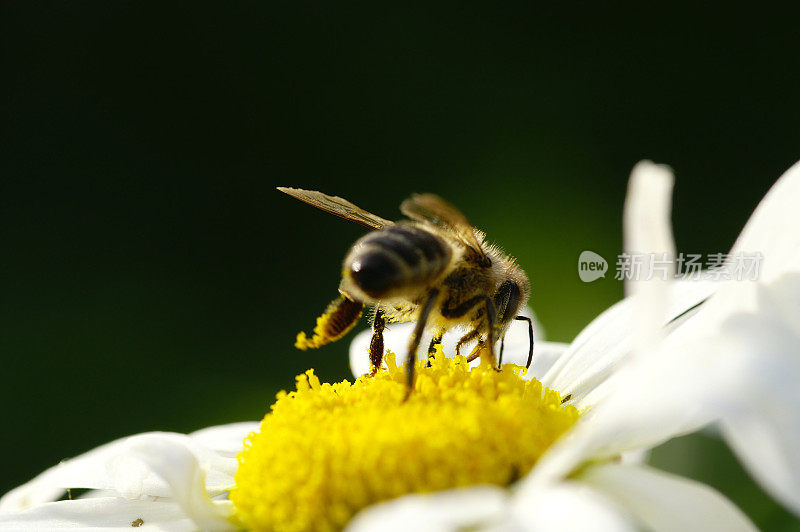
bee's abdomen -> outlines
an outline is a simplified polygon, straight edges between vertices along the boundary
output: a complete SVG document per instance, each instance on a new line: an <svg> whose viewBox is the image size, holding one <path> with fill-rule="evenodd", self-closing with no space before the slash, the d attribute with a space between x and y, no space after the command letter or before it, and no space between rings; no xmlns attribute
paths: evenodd
<svg viewBox="0 0 800 532"><path fill-rule="evenodd" d="M434 234L412 225L398 224L366 235L356 242L345 261L345 269L352 280L361 290L374 299L385 298L404 288L421 285L436 279L448 265L452 252L448 244Z"/></svg>

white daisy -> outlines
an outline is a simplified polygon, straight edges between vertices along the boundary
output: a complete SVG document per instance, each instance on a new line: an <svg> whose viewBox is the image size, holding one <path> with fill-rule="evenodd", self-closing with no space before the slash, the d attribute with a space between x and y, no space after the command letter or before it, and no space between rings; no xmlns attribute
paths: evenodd
<svg viewBox="0 0 800 532"><path fill-rule="evenodd" d="M797 339L800 321L798 224L792 201L800 198L800 167L796 166L781 178L754 214L734 248L764 253L764 269L758 283L638 282L625 287L630 296L599 316L569 345L537 341L532 374L578 408L560 408L559 395L516 380L513 374L482 369L468 373L457 364L438 361L418 375L419 391L403 404L402 371L394 368L354 383L321 384L311 371L298 378L298 391L282 395L259 429L255 422L213 428L188 435L151 433L115 441L50 469L0 499L0 528L145 528L157 530L232 529L238 524L307 523L309 527L348 526L354 530L488 528L630 530L642 525L661 530L693 529L750 530L751 522L723 496L706 486L641 465L642 452L669 438L720 419L730 443L763 486L796 512L798 508L800 465L794 454L800 439ZM674 254L669 222L670 173L661 167L641 162L634 171L625 210L626 250ZM442 474L464 475L459 485L478 484L471 478L486 478L495 485L493 463L506 467L518 457L493 456L511 447L533 454L533 469L511 488L478 485L371 504L375 493L411 493L405 483L422 482L424 490L451 481ZM512 332L506 342L506 361L521 363L527 357L527 332ZM532 427L517 424L520 414L542 417L541 431L552 438L532 446L526 438ZM362 339L355 340L351 361L357 375L366 357ZM91 488L82 498L58 501L66 488ZM434 399L451 410L443 418L425 402ZM386 337L389 350L402 334L398 327ZM531 410L523 408L534 395L543 402ZM498 424L487 434L479 421ZM481 400L486 393L499 395L496 402ZM406 441L419 441L421 449L408 449ZM711 294L707 303L683 315ZM495 446L482 449L480 444L491 439ZM487 410L475 418L470 408ZM348 404L359 404L357 411L346 411ZM245 451L235 457L247 435ZM368 505L354 520L350 515Z"/></svg>

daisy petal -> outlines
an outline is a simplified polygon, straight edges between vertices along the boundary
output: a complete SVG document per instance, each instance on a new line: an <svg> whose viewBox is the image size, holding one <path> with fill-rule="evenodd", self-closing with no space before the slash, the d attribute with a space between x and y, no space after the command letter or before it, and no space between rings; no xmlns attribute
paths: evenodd
<svg viewBox="0 0 800 532"><path fill-rule="evenodd" d="M96 529L109 530L131 530L136 526L135 530L154 531L164 530L175 531L197 531L197 525L188 518L180 506L173 502L130 500L117 497L100 497L47 503L19 513L0 513L0 528L8 530Z"/></svg>
<svg viewBox="0 0 800 532"><path fill-rule="evenodd" d="M610 499L599 491L581 483L569 481L546 485L537 490L516 496L512 506L514 519L523 526L525 530L546 532L555 530L576 531L591 531L624 532L636 530L628 516Z"/></svg>
<svg viewBox="0 0 800 532"><path fill-rule="evenodd" d="M637 307L633 298L626 298L605 311L592 321L575 339L566 351L553 365L541 380L545 386L561 391L562 395L572 394L572 404L581 409L589 407L606 395L607 389L595 394L591 400L586 396L609 378L626 359L631 352L634 317ZM670 284L664 325L711 296L721 283L707 280L679 280Z"/></svg>
<svg viewBox="0 0 800 532"><path fill-rule="evenodd" d="M798 215L797 203L800 196L800 161L786 171L771 188L754 211L731 250L731 254L761 252L764 257L760 273L761 282L771 282L787 271L800 271L800 215Z"/></svg>
<svg viewBox="0 0 800 532"><path fill-rule="evenodd" d="M758 309L756 313L733 316L723 324L722 334L729 342L718 363L719 370L715 376L716 382L706 400L720 413L724 437L756 480L772 495L795 513L800 516L800 443L800 349L800 276L792 275L780 279L770 285L758 289Z"/></svg>
<svg viewBox="0 0 800 532"><path fill-rule="evenodd" d="M661 338L667 317L664 302L669 300L669 290L674 274L675 247L670 224L671 196L674 179L670 168L644 160L635 166L630 177L623 216L625 252L631 256L631 264L639 264L639 269L632 269L630 278L626 278L626 292L629 297L627 312L622 312L628 324L618 324L619 329L624 332L602 358L599 352L592 353L595 360L605 358L612 363L593 376L601 379L594 382L584 381L578 389L555 386L564 393L571 393L577 401L580 395L606 378L607 372L632 352L641 352ZM665 271L655 271L655 260L661 260ZM587 372L581 372L585 379Z"/></svg>
<svg viewBox="0 0 800 532"><path fill-rule="evenodd" d="M493 486L477 486L468 488L444 491L428 494L414 494L371 506L358 514L348 525L347 532L365 532L379 530L385 532L414 530L418 532L429 531L449 531L482 524L488 524L501 518L508 499L506 490Z"/></svg>
<svg viewBox="0 0 800 532"><path fill-rule="evenodd" d="M226 518L233 512L229 501L212 502L205 488L204 473L199 464L197 457L188 446L169 438L157 436L140 436L129 439L129 455L138 457L151 471L163 479L171 487L172 496L188 515L203 530L228 530L234 527Z"/></svg>
<svg viewBox="0 0 800 532"><path fill-rule="evenodd" d="M670 224L671 206L671 197L674 179L672 172L668 167L641 160L634 168L631 174L623 213L624 245L626 253L631 255L652 254L653 259L664 260L665 271L644 271L648 265L652 269L654 264L645 264L640 276L635 275L626 282L626 291L628 295L642 294L641 303L637 317L641 325L638 329L649 331L643 338L638 339L637 344L646 346L652 343L654 335L658 335L664 318L662 305L658 303L667 299L667 285L674 276L675 246Z"/></svg>
<svg viewBox="0 0 800 532"><path fill-rule="evenodd" d="M605 493L633 515L647 529L669 532L683 532L687 530L698 530L728 532L757 530L740 510L721 494L709 487L695 481L661 472L648 467L608 464L588 468L579 475L580 479Z"/></svg>
<svg viewBox="0 0 800 532"><path fill-rule="evenodd" d="M699 335L710 330L717 330L725 319L736 311L755 311L756 301L752 295L756 292L740 286L750 284L767 284L773 282L785 274L800 271L800 212L796 207L800 192L800 161L783 174L771 188L756 208L730 251L729 261L742 257L752 257L759 253L761 258L757 267L758 280L730 281L721 282L713 298L709 300L681 333L686 336Z"/></svg>
<svg viewBox="0 0 800 532"><path fill-rule="evenodd" d="M800 401L796 384L800 379L800 359L797 348L800 337L800 276L791 276L768 288L752 283L736 283L744 300L759 299L761 308L755 313L729 318L720 329L710 331L704 336L686 339L682 343L668 342L656 347L648 358L626 367L613 378L613 392L584 416L571 432L554 445L540 460L530 478L523 483L531 489L539 482L567 475L585 459L609 457L630 449L651 447L671 437L694 430L716 419L722 418L733 447L763 486L797 512L800 489L800 463L794 451L800 446L800 418L795 407ZM754 289L762 293L759 298L745 293Z"/></svg>
<svg viewBox="0 0 800 532"><path fill-rule="evenodd" d="M189 437L197 444L210 450L226 456L235 456L243 447L243 441L250 433L259 430L259 422L240 422L223 425L214 426L202 429L189 434Z"/></svg>
<svg viewBox="0 0 800 532"><path fill-rule="evenodd" d="M241 449L244 436L258 424L232 424L202 430L190 436L181 434L156 432L118 439L50 468L27 483L12 490L0 498L0 511L21 511L36 505L56 500L64 494L67 488L85 488L115 492L133 499L143 496L172 497L171 489L163 479L153 475L139 460L131 459L128 446L131 439L152 436L170 439L190 448L207 470L206 488L212 496L231 488L236 465L235 452ZM239 444L233 443L240 437Z"/></svg>
<svg viewBox="0 0 800 532"><path fill-rule="evenodd" d="M67 488L112 489L113 487L107 475L106 464L124 448L126 437L103 445L75 458L63 462L45 471L30 481L6 493L0 500L0 511L21 511L39 504L55 500L65 493Z"/></svg>
<svg viewBox="0 0 800 532"><path fill-rule="evenodd" d="M231 489L235 484L233 478L238 464L236 456L243 448L244 439L251 433L259 429L259 422L241 422L224 425L210 427L188 434L193 446L206 470L206 488L212 496Z"/></svg>
<svg viewBox="0 0 800 532"><path fill-rule="evenodd" d="M523 484L533 486L542 481L550 481L568 475L585 460L594 460L613 457L630 450L652 447L672 437L692 431L710 422L716 416L702 400L709 382L709 368L702 355L707 350L715 350L709 343L696 342L683 347L679 354L654 348L650 356L636 360L622 368L603 385L607 392L604 398L583 415L575 426L549 449ZM691 363L694 357L700 365Z"/></svg>
<svg viewBox="0 0 800 532"><path fill-rule="evenodd" d="M648 161L640 161L632 170L628 186L623 217L625 251L631 254L640 253L665 253L674 257L675 247L670 225L671 205L671 197L674 179L671 169L664 165L658 165Z"/></svg>

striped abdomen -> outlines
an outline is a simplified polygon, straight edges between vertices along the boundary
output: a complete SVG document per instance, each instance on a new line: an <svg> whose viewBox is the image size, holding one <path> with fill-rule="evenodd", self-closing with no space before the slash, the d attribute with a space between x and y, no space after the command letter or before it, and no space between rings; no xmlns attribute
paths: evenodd
<svg viewBox="0 0 800 532"><path fill-rule="evenodd" d="M449 263L452 253L450 246L439 237L414 225L406 224L398 224L367 234L356 242L344 262L345 275L365 294L373 299L382 299L399 295L408 288L421 286L433 281L442 273Z"/></svg>

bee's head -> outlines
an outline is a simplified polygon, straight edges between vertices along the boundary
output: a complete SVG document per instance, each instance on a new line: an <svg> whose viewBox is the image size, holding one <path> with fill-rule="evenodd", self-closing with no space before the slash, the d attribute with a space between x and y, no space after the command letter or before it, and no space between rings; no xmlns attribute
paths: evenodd
<svg viewBox="0 0 800 532"><path fill-rule="evenodd" d="M526 278L520 278L518 279L509 279L504 281L500 284L495 292L493 299L497 313L498 323L502 328L518 315L521 308L527 301L529 293L529 286Z"/></svg>

